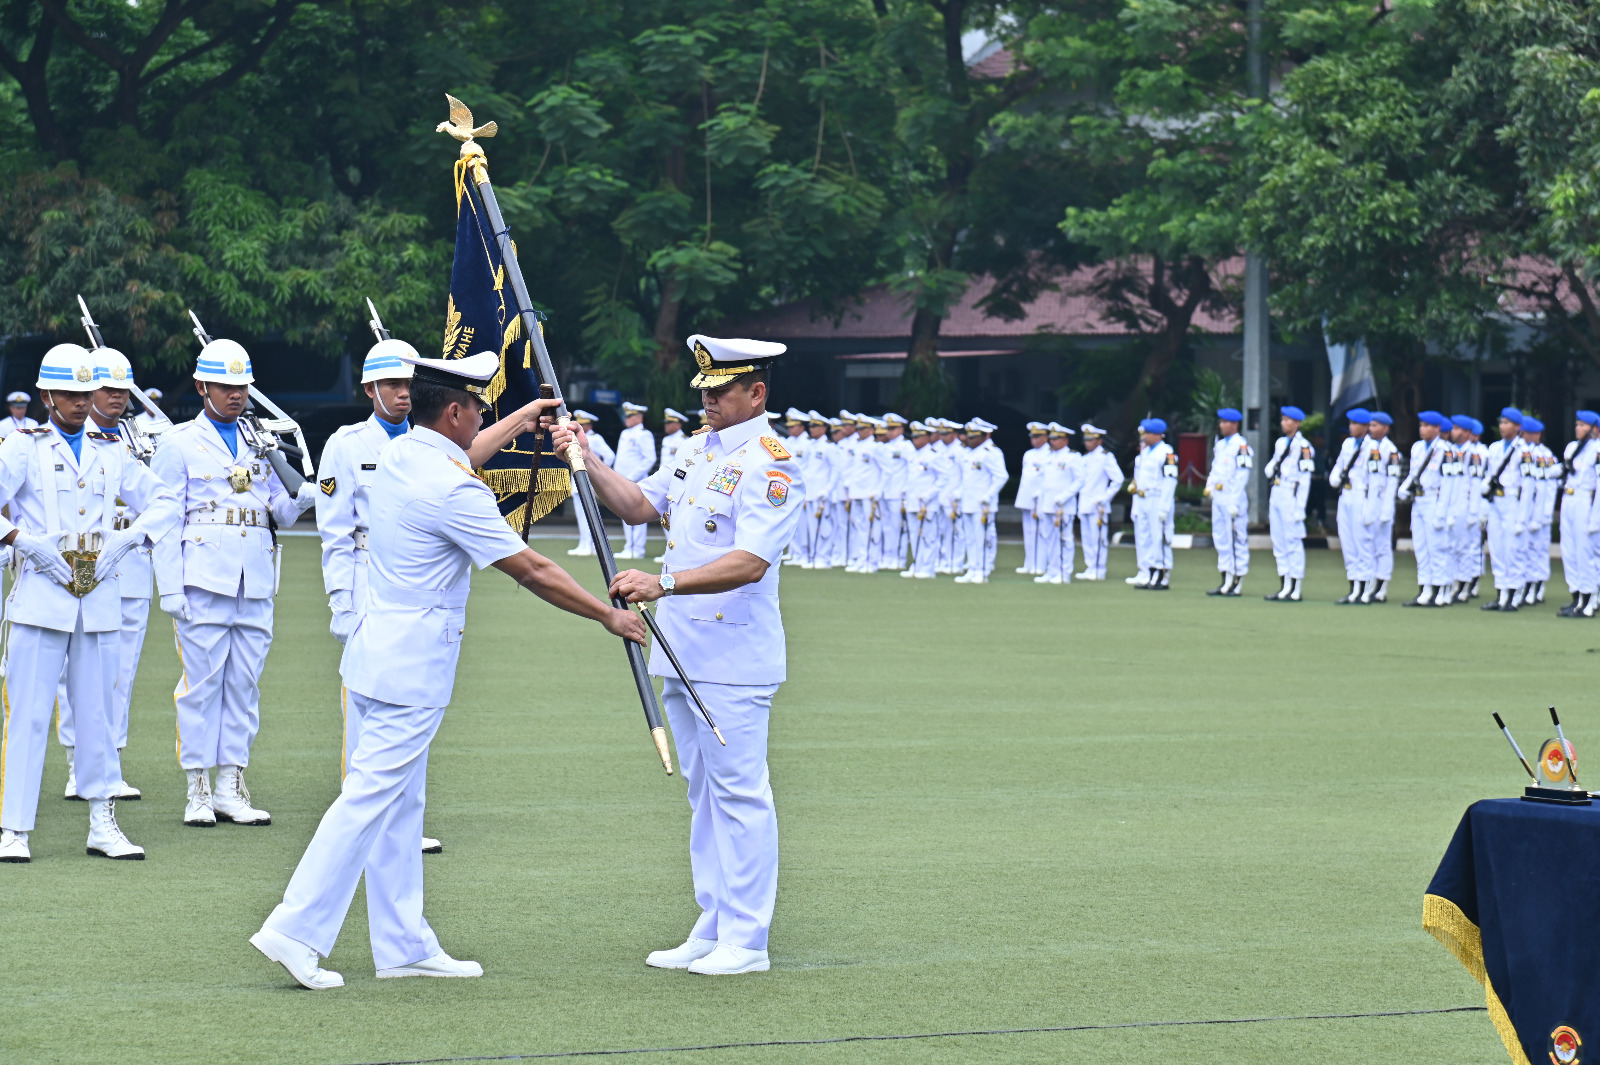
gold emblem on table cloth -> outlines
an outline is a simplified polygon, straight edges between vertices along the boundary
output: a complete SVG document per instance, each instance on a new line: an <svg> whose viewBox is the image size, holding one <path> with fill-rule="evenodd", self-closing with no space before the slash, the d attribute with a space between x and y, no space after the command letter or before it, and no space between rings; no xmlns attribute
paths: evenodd
<svg viewBox="0 0 1600 1065"><path fill-rule="evenodd" d="M97 562L102 543L102 535L97 533L78 534L76 548L63 550L62 554L72 570L71 582L66 589L75 597L82 598L89 594L100 583L95 576Z"/></svg>
<svg viewBox="0 0 1600 1065"><path fill-rule="evenodd" d="M251 471L246 466L236 465L230 468L228 475L229 483L235 493L246 493L250 488L253 481Z"/></svg>
<svg viewBox="0 0 1600 1065"><path fill-rule="evenodd" d="M1582 1040L1578 1033L1571 1026L1563 1025L1553 1030L1549 1037L1549 1056L1553 1065L1581 1065Z"/></svg>

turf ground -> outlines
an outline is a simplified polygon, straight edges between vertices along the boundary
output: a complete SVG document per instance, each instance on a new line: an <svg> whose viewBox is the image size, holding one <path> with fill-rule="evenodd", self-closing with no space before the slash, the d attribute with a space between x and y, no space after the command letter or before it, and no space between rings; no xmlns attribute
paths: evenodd
<svg viewBox="0 0 1600 1065"><path fill-rule="evenodd" d="M1480 988L1420 927L1422 892L1464 807L1479 797L1516 794L1521 774L1488 718L1496 708L1536 746L1545 704L1560 705L1576 743L1600 731L1588 694L1600 626L1553 618L1554 605L1517 614L1338 607L1338 556L1314 551L1306 604L1264 604L1271 558L1258 552L1247 598L1219 602L1200 593L1216 582L1211 552L1181 552L1171 594L1131 591L1132 551L1114 550L1112 582L1049 588L1012 575L1021 549L1002 547L999 578L987 587L787 570L782 578L791 675L775 706L771 762L781 821L783 865L771 973L722 981L645 968L646 951L678 942L692 921L683 786L655 763L618 648L597 627L559 616L493 572L477 575L456 697L432 751L427 828L448 850L426 860L429 915L447 950L485 964L481 981L374 980L360 893L330 963L349 983L336 993L301 992L245 942L270 910L337 786L339 729L337 666L311 539L290 539L250 787L275 820L269 829L181 827L183 779L173 760L171 690L177 668L165 617L155 615L137 691L126 774L146 795L118 812L149 861L117 864L84 857L85 806L60 801L64 759L52 749L31 866L0 866L0 1060L10 1063L349 1063L962 1030L1303 1015L1482 1006ZM1506 1057L1483 1012L1402 1017L1089 1031L669 1053L647 1059L672 1062L1324 1062L1501 1063ZM1410 596L1410 556L1402 556L1396 587ZM574 570L597 586L592 559Z"/></svg>

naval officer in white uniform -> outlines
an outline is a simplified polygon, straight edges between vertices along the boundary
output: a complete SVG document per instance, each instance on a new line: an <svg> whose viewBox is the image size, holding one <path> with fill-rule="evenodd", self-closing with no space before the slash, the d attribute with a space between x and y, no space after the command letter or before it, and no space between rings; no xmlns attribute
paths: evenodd
<svg viewBox="0 0 1600 1065"><path fill-rule="evenodd" d="M183 516L183 528L155 544L154 564L161 609L173 619L182 672L175 691L179 763L189 779L183 824L211 828L220 819L246 825L270 825L270 813L254 807L243 776L259 726L259 680L271 644L278 561L275 527L290 525L316 502L317 488L290 468L271 439L259 441L241 421L254 373L246 350L234 340L215 339L202 348L193 377L204 406L199 416L166 432L150 467L174 492ZM214 790L208 774L218 769Z"/></svg>
<svg viewBox="0 0 1600 1065"><path fill-rule="evenodd" d="M51 715L65 665L67 692L74 707L76 790L90 805L89 855L142 861L145 852L126 838L115 819L115 798L122 781L114 712L115 684L119 669L122 608L116 571L129 552L170 535L179 515L173 495L150 471L130 455L120 436L86 426L96 385L93 356L76 344L53 347L42 361L37 385L50 415L47 425L16 430L0 447L0 504L8 508L9 517L0 516L0 543L15 549L21 565L5 607L9 632L4 685L4 732L0 757L0 862L30 862L29 834L34 828ZM121 499L139 515L127 528L117 529L117 500ZM97 556L78 573L64 555L66 551Z"/></svg>
<svg viewBox="0 0 1600 1065"><path fill-rule="evenodd" d="M768 393L767 369L785 346L753 340L724 340L698 335L688 338L699 372L690 385L703 391L708 429L694 435L678 470L663 470L636 486L611 470L595 470L594 486L603 504L635 524L660 519L668 534L667 561L660 576L631 569L617 574L610 591L635 603L661 600L659 624L728 742L721 747L658 647L652 650L650 673L664 678L663 696L690 799L690 858L699 917L684 944L648 955L647 965L723 976L769 969L768 935L775 905L778 863L777 823L766 758L771 701L786 676L785 641L778 600L779 558L802 514L803 479L786 446L770 432L765 410ZM559 452L574 434L558 429L555 440Z"/></svg>
<svg viewBox="0 0 1600 1065"><path fill-rule="evenodd" d="M16 391L7 396L8 416L0 421L0 440L21 429L37 428L39 423L27 414L30 398L26 392Z"/></svg>
<svg viewBox="0 0 1600 1065"><path fill-rule="evenodd" d="M648 406L625 402L622 406L624 428L618 439L614 468L629 480L637 482L645 479L656 466L657 450L653 436L643 424L643 416L649 410ZM633 524L625 528L624 550L615 556L620 559L646 559L648 525Z"/></svg>
<svg viewBox="0 0 1600 1065"><path fill-rule="evenodd" d="M368 610L347 643L340 671L363 725L338 797L323 817L279 904L250 942L309 989L342 987L342 976L321 968L318 960L331 952L359 882L365 874L371 947L378 977L476 977L483 968L445 953L423 913L422 832L428 750L450 701L464 629L471 568L494 566L549 603L602 624L612 633L643 643L643 619L595 599L558 565L528 549L499 514L494 495L473 471L469 452L482 420L484 384L495 375L500 361L492 351L457 360L401 358L415 368L409 389L415 427L383 450L369 493Z"/></svg>

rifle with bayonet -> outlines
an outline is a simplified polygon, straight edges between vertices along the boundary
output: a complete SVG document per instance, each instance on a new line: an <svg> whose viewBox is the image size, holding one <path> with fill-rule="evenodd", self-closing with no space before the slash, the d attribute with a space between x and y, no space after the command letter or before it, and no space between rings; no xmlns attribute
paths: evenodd
<svg viewBox="0 0 1600 1065"><path fill-rule="evenodd" d="M315 475L306 438L299 424L253 384L247 386L250 401L239 421L246 429L246 443L261 457L270 461L273 451L299 458L305 480L313 479ZM193 324L192 331L203 347L213 341L193 310L188 311ZM279 471L291 493L298 489L298 485L290 485ZM266 418L255 408L257 404L271 416Z"/></svg>
<svg viewBox="0 0 1600 1065"><path fill-rule="evenodd" d="M154 425L146 425L130 412L125 412L119 420L123 435L134 457L147 466L155 451L158 435L173 428L174 424L170 418L130 376L128 380L114 387L126 387L154 420ZM103 335L80 293L77 298L82 313L81 321L91 342L91 349L96 350L107 347L103 340Z"/></svg>

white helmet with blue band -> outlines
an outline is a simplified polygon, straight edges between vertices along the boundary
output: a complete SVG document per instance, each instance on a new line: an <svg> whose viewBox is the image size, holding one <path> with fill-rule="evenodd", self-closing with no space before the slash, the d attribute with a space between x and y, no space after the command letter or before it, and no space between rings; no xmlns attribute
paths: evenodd
<svg viewBox="0 0 1600 1065"><path fill-rule="evenodd" d="M40 391L92 392L99 386L95 380L95 362L88 350L78 344L64 343L52 347L42 359L36 386Z"/></svg>
<svg viewBox="0 0 1600 1065"><path fill-rule="evenodd" d="M228 339L214 339L205 345L199 355L193 379L197 381L241 385L248 385L254 382L252 363L247 352L238 342Z"/></svg>

